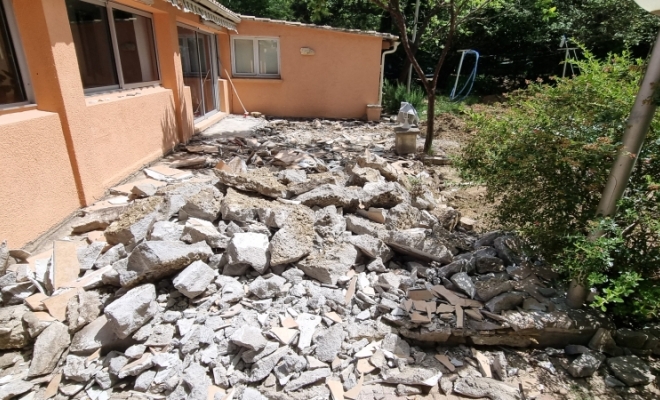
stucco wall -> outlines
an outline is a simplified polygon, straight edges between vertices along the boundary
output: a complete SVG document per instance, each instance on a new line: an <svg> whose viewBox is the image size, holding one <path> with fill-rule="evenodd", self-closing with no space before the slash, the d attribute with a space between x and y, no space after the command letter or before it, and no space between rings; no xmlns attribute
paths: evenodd
<svg viewBox="0 0 660 400"><path fill-rule="evenodd" d="M272 23L244 19L238 26L238 35L279 37L280 51L281 79L240 78L232 76L232 80L247 110L275 116L345 118L366 118L366 104L376 104L378 99L382 39L378 37ZM222 66L231 74L230 38L233 34L221 36L220 46ZM233 114L243 112L236 96L230 92ZM301 47L309 47L315 51L315 55L305 56L300 53ZM223 69L222 77L226 75Z"/></svg>
<svg viewBox="0 0 660 400"><path fill-rule="evenodd" d="M176 144L177 136L175 118L174 101L171 90L157 87L117 93L115 96L103 95L88 97L85 119L87 125L86 134L79 136L76 143L78 163L83 177L83 183L87 197L100 198L108 187L116 183L147 163L159 157L168 151Z"/></svg>
<svg viewBox="0 0 660 400"><path fill-rule="evenodd" d="M43 233L73 212L79 205L75 183L58 114L34 110L30 110L0 116L0 169L2 178L0 188L0 240L8 240L10 247L19 247Z"/></svg>

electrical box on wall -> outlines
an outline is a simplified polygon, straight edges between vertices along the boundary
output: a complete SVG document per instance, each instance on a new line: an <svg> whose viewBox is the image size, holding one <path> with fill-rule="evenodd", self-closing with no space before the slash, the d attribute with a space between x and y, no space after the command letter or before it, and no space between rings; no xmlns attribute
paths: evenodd
<svg viewBox="0 0 660 400"><path fill-rule="evenodd" d="M303 47L300 49L300 53L303 55L308 56L315 55L315 51L311 48L307 47Z"/></svg>

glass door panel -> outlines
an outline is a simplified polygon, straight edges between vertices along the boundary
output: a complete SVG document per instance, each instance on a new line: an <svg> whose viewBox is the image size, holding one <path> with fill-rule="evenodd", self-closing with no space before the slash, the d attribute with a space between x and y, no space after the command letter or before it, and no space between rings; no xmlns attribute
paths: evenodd
<svg viewBox="0 0 660 400"><path fill-rule="evenodd" d="M218 98L217 93L217 57L214 36L197 32L191 29L179 26L178 31L180 51L183 72L184 84L190 87L191 91L193 111L195 119L202 119L217 110L218 106L217 102Z"/></svg>

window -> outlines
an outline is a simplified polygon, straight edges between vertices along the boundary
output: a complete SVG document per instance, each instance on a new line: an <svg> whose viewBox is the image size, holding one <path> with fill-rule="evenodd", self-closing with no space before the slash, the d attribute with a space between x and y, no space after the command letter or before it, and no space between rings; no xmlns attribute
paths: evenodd
<svg viewBox="0 0 660 400"><path fill-rule="evenodd" d="M21 72L21 68L24 64L17 39L16 31L11 10L11 2L2 0L0 3L0 106L19 105L28 102L30 96L28 94L29 86L24 76Z"/></svg>
<svg viewBox="0 0 660 400"><path fill-rule="evenodd" d="M103 1L95 0L66 0L67 9L84 89L88 92L110 89L135 87L156 84L159 80L159 74L151 14L116 5L110 5Z"/></svg>
<svg viewBox="0 0 660 400"><path fill-rule="evenodd" d="M240 76L271 77L279 77L280 73L279 39L267 38L239 37L234 37L232 49L233 55L233 75Z"/></svg>

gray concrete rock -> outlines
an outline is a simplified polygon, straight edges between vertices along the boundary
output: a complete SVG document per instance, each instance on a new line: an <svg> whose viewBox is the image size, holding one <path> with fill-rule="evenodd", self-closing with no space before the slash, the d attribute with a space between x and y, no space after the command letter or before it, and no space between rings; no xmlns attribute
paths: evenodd
<svg viewBox="0 0 660 400"><path fill-rule="evenodd" d="M503 262L500 258L496 257L487 256L483 257L477 258L475 263L477 272L483 274L490 272L501 272L505 270L505 267Z"/></svg>
<svg viewBox="0 0 660 400"><path fill-rule="evenodd" d="M472 280L468 274L464 272L460 272L451 276L450 280L456 287L469 296L473 299L475 298L476 290L475 286L472 281Z"/></svg>
<svg viewBox="0 0 660 400"><path fill-rule="evenodd" d="M410 357L411 352L410 345L396 334L390 333L384 337L381 348L390 352L400 358L406 359L406 358Z"/></svg>
<svg viewBox="0 0 660 400"><path fill-rule="evenodd" d="M468 377L458 378L454 383L453 391L464 396L472 398L488 398L492 400L517 400L521 398L518 389L503 382L488 378L480 378L469 376Z"/></svg>
<svg viewBox="0 0 660 400"><path fill-rule="evenodd" d="M211 383L210 379L206 373L206 369L197 363L193 363L184 370L183 381L188 388L189 394L187 399L192 400L204 400L208 399L208 390Z"/></svg>
<svg viewBox="0 0 660 400"><path fill-rule="evenodd" d="M158 312L158 304L156 301L156 292L154 284L144 284L130 290L122 297L108 305L104 311L113 330L118 338L122 339L127 337L149 321Z"/></svg>
<svg viewBox="0 0 660 400"><path fill-rule="evenodd" d="M7 245L7 241L5 240L1 242L0 243L0 276L5 275L8 266L9 256L9 249Z"/></svg>
<svg viewBox="0 0 660 400"><path fill-rule="evenodd" d="M250 387L246 387L241 397L241 400L268 400L267 398L262 395L259 391L255 389Z"/></svg>
<svg viewBox="0 0 660 400"><path fill-rule="evenodd" d="M235 303L243 299L244 295L245 295L243 285L235 278L227 276L219 276L214 283L220 287L221 293L221 297L220 302L226 304Z"/></svg>
<svg viewBox="0 0 660 400"><path fill-rule="evenodd" d="M402 186L396 182L370 182L365 184L361 193L360 192L361 201L366 208L371 207L377 207L390 208L402 203L410 203L410 193Z"/></svg>
<svg viewBox="0 0 660 400"><path fill-rule="evenodd" d="M201 242L189 245L182 242L160 241L150 241L139 244L134 250L128 258L127 270L120 272L120 279L122 286L134 286L140 282L157 280L171 275L198 260L206 261L213 253L210 247L205 243Z"/></svg>
<svg viewBox="0 0 660 400"><path fill-rule="evenodd" d="M1 290L2 303L5 305L15 305L22 304L25 299L30 296L37 291L36 286L30 281L19 283L3 287Z"/></svg>
<svg viewBox="0 0 660 400"><path fill-rule="evenodd" d="M1 307L0 310L0 350L17 349L25 347L28 343L30 338L28 332L25 330L22 322L24 314L30 310L25 305L15 305L17 306Z"/></svg>
<svg viewBox="0 0 660 400"><path fill-rule="evenodd" d="M96 367L95 363L86 364L86 357L84 357L73 355L67 355L64 367L62 371L65 378L77 382L85 383L92 379L92 378L96 372Z"/></svg>
<svg viewBox="0 0 660 400"><path fill-rule="evenodd" d="M287 392L295 391L305 386L312 384L321 380L331 375L331 371L330 368L321 368L319 369L311 370L303 373L296 379L289 381L283 389Z"/></svg>
<svg viewBox="0 0 660 400"><path fill-rule="evenodd" d="M99 349L107 349L123 343L114 332L110 323L105 315L102 315L76 333L71 341L70 351L74 353L86 354L90 354Z"/></svg>
<svg viewBox="0 0 660 400"><path fill-rule="evenodd" d="M612 356L620 355L620 351L611 335L610 331L604 328L599 328L594 335L590 341L588 346L591 349L598 352L602 352Z"/></svg>
<svg viewBox="0 0 660 400"><path fill-rule="evenodd" d="M629 356L625 356L608 358L606 363L616 377L627 385L630 386L646 385L654 381L655 377L651 372L649 366L636 356L633 355Z"/></svg>
<svg viewBox="0 0 660 400"><path fill-rule="evenodd" d="M266 346L268 342L259 329L251 326L243 326L234 331L231 336L230 339L231 342L241 347L245 347L251 350L258 351L262 349Z"/></svg>
<svg viewBox="0 0 660 400"><path fill-rule="evenodd" d="M214 186L209 185L201 190L196 194L187 198L185 203L179 212L179 219L184 220L187 218L196 218L208 221L215 221L220 214L221 203L223 198L222 193Z"/></svg>
<svg viewBox="0 0 660 400"><path fill-rule="evenodd" d="M109 265L112 265L121 260L125 258L127 254L124 244L118 244L107 250L103 255L99 256L94 264L94 268L99 269Z"/></svg>
<svg viewBox="0 0 660 400"><path fill-rule="evenodd" d="M313 248L313 236L314 230L313 225L314 221L311 211L301 208L297 208L288 215L287 221L281 229L273 235L270 245L270 265L273 266L283 265L295 262L310 254Z"/></svg>
<svg viewBox="0 0 660 400"><path fill-rule="evenodd" d="M573 377L578 378L588 377L593 375L598 369L606 357L604 355L592 352L588 352L582 354L572 362L569 366L567 370Z"/></svg>
<svg viewBox="0 0 660 400"><path fill-rule="evenodd" d="M371 258L381 258L383 262L387 262L394 256L394 252L381 240L370 235L363 235L350 236L349 241L351 243L366 255Z"/></svg>
<svg viewBox="0 0 660 400"><path fill-rule="evenodd" d="M178 274L174 279L173 282L174 287L182 294L189 298L194 298L205 292L215 277L215 271L202 261L195 261Z"/></svg>
<svg viewBox="0 0 660 400"><path fill-rule="evenodd" d="M513 286L510 280L503 281L495 279L490 279L483 281L477 281L474 283L476 291L476 295L479 300L487 302L496 296L513 290Z"/></svg>
<svg viewBox="0 0 660 400"><path fill-rule="evenodd" d="M279 171L277 176L279 181L283 184L286 185L293 183L302 183L307 181L307 173L303 170L299 170L286 169Z"/></svg>
<svg viewBox="0 0 660 400"><path fill-rule="evenodd" d="M335 285L338 279L344 276L349 270L358 261L358 251L354 246L348 243L328 245L320 251L315 252L297 263L297 267L301 270L308 276L317 280L322 283Z"/></svg>
<svg viewBox="0 0 660 400"><path fill-rule="evenodd" d="M390 233L388 232L383 224L374 222L368 219L352 214L349 214L344 217L346 224L346 229L356 235L367 234L385 241Z"/></svg>
<svg viewBox="0 0 660 400"><path fill-rule="evenodd" d="M346 222L343 215L337 210L337 207L331 205L315 211L314 220L314 229L318 235L325 238L328 237L336 238L342 235L346 230Z"/></svg>
<svg viewBox="0 0 660 400"><path fill-rule="evenodd" d="M371 153L367 150L364 155L357 157L357 163L360 167L365 168L371 168L379 171L381 175L390 181L398 181L398 173L387 160L377 155Z"/></svg>
<svg viewBox="0 0 660 400"><path fill-rule="evenodd" d="M347 187L331 184L324 184L298 196L294 200L299 201L303 204L309 207L317 206L320 207L326 207L331 205L337 207L342 207L347 210L353 210L357 208L362 198L362 191L354 187Z"/></svg>
<svg viewBox="0 0 660 400"><path fill-rule="evenodd" d="M78 261L79 261L81 270L86 271L92 269L97 259L101 254L107 243L99 241L90 244L89 246L80 248L77 252Z"/></svg>
<svg viewBox="0 0 660 400"><path fill-rule="evenodd" d="M46 314L47 318L43 318L33 312L29 311L24 313L22 319L27 328L27 331L30 337L33 338L37 337L41 332L53 322L54 318L48 318L50 315Z"/></svg>
<svg viewBox="0 0 660 400"><path fill-rule="evenodd" d="M227 248L230 238L224 234L220 233L216 227L209 221L196 218L189 218L187 221L180 238L183 242L188 243L206 242L211 248L219 248L223 249Z"/></svg>
<svg viewBox="0 0 660 400"><path fill-rule="evenodd" d="M273 207L267 208L257 208L256 211L259 220L268 227L273 228L282 228L287 222L290 213L293 212L293 208L289 207L285 207L282 205L275 205L274 203Z"/></svg>
<svg viewBox="0 0 660 400"><path fill-rule="evenodd" d="M331 327L316 337L315 341L316 347L316 358L325 362L333 362L340 350L345 337L345 333L341 324L336 324Z"/></svg>
<svg viewBox="0 0 660 400"><path fill-rule="evenodd" d="M379 182L384 180L379 171L372 168L366 167L363 168L358 165L352 165L354 166L349 166L346 170L349 176L348 184L361 187L367 183L372 182Z"/></svg>
<svg viewBox="0 0 660 400"><path fill-rule="evenodd" d="M646 333L641 331L632 331L634 330L623 328L625 329L618 329L614 335L614 339L617 345L624 347L635 349L642 349L650 336Z"/></svg>
<svg viewBox="0 0 660 400"><path fill-rule="evenodd" d="M277 198L287 198L287 187L280 183L268 168L261 168L259 169L251 170L246 173L240 174L235 174L217 169L213 169L221 183L239 190L250 191L256 192L268 197Z"/></svg>
<svg viewBox="0 0 660 400"><path fill-rule="evenodd" d="M54 321L39 335L34 345L32 360L30 366L28 373L28 377L33 377L43 375L50 373L54 370L61 355L71 342L67 326L58 321Z"/></svg>
<svg viewBox="0 0 660 400"><path fill-rule="evenodd" d="M152 197L142 200L137 200L127 208L120 218L111 224L104 232L104 236L109 244L114 245L121 243L127 246L138 243L146 238L147 234L155 222L160 216L160 209L163 207L164 199L160 197Z"/></svg>
<svg viewBox="0 0 660 400"><path fill-rule="evenodd" d="M12 380L4 385L0 387L0 400L8 400L16 397L32 390L34 386L34 383L29 382L22 380Z"/></svg>
<svg viewBox="0 0 660 400"><path fill-rule="evenodd" d="M166 221L159 221L155 222L149 235L149 241L178 241L181 237L183 232L184 226L180 224L174 222Z"/></svg>
<svg viewBox="0 0 660 400"><path fill-rule="evenodd" d="M246 265L250 266L260 273L263 273L269 265L269 258L270 258L268 237L264 234L254 233L237 233L233 235L226 252L228 257L228 265Z"/></svg>
<svg viewBox="0 0 660 400"><path fill-rule="evenodd" d="M79 293L70 299L67 305L67 320L71 333L76 332L96 319L101 313L102 305L99 294L96 292L90 291Z"/></svg>
<svg viewBox="0 0 660 400"><path fill-rule="evenodd" d="M500 236L493 240L493 246L496 250L499 258L503 260L506 265L512 265L514 264L519 265L523 261L523 257L520 253L519 248L520 247L519 242L514 236L508 235Z"/></svg>
<svg viewBox="0 0 660 400"><path fill-rule="evenodd" d="M125 206L118 206L116 207L112 207L105 209L96 210L91 212L87 212L85 216L75 219L72 223L71 227L74 234L80 234L96 230L105 230L111 223L115 221L121 216L125 209ZM1 267L0 272L2 272Z"/></svg>
<svg viewBox="0 0 660 400"><path fill-rule="evenodd" d="M168 324L164 324L162 325L156 325L148 339L145 343L146 346L166 346L170 344L174 336L175 330L175 326Z"/></svg>
<svg viewBox="0 0 660 400"><path fill-rule="evenodd" d="M148 370L141 373L136 379L133 390L140 392L147 392L153 381L157 373L157 372L153 370Z"/></svg>
<svg viewBox="0 0 660 400"><path fill-rule="evenodd" d="M509 292L498 295L494 297L485 304L485 307L491 312L496 313L500 313L501 311L510 310L522 304L524 300L522 294L513 292Z"/></svg>
<svg viewBox="0 0 660 400"><path fill-rule="evenodd" d="M270 355L263 358L254 363L254 364L248 379L252 383L261 381L267 377L281 359L283 357L289 352L289 348L287 346L283 346Z"/></svg>
<svg viewBox="0 0 660 400"><path fill-rule="evenodd" d="M257 277L249 286L249 292L257 297L261 299L266 299L278 296L282 293L283 287L287 280L281 276L273 275L267 279L265 279L262 277Z"/></svg>
<svg viewBox="0 0 660 400"><path fill-rule="evenodd" d="M446 241L430 230L419 228L415 228L399 231L389 231L383 240L389 245L394 248L395 251L425 260L436 261L445 264L451 263L453 259L452 254L445 245Z"/></svg>
<svg viewBox="0 0 660 400"><path fill-rule="evenodd" d="M377 272L382 273L387 271L387 269L383 262L383 260L379 258L377 258L367 264L366 267L368 271Z"/></svg>

